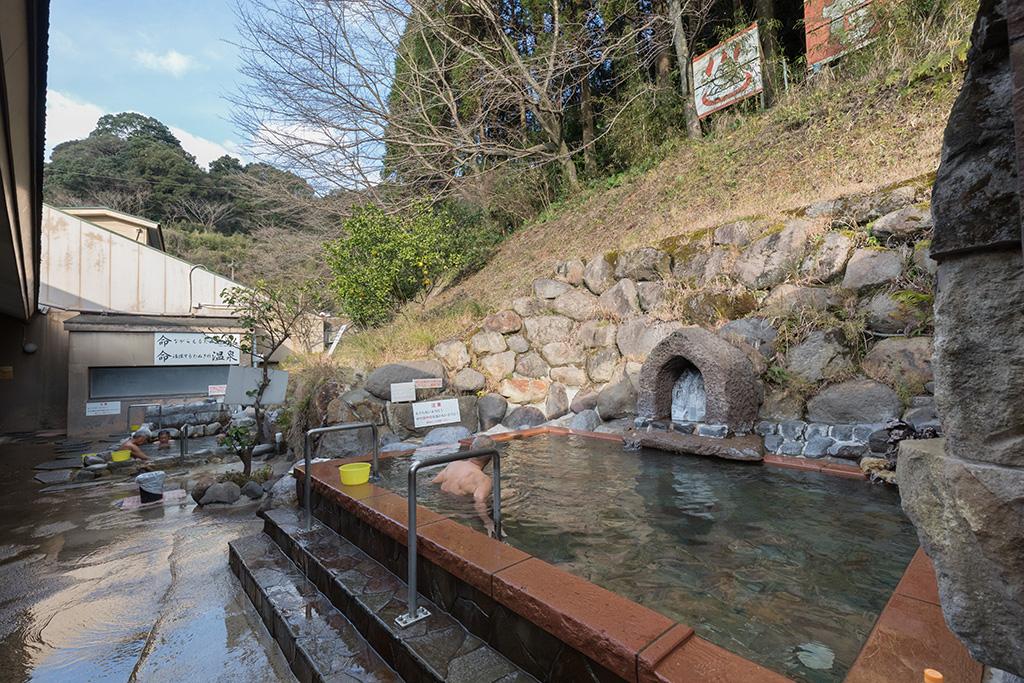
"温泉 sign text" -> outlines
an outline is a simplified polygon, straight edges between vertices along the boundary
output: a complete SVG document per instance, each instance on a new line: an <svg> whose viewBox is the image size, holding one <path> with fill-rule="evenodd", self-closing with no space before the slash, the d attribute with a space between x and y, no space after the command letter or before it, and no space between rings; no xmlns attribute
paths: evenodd
<svg viewBox="0 0 1024 683"><path fill-rule="evenodd" d="M414 426L417 428L454 423L461 421L458 399L445 399L441 400L413 403L413 410Z"/></svg>
<svg viewBox="0 0 1024 683"><path fill-rule="evenodd" d="M202 333L154 333L154 365L237 365L240 359L240 334L213 335Z"/></svg>
<svg viewBox="0 0 1024 683"><path fill-rule="evenodd" d="M763 87L758 27L756 23L692 60L692 67L697 115L701 118L761 92Z"/></svg>

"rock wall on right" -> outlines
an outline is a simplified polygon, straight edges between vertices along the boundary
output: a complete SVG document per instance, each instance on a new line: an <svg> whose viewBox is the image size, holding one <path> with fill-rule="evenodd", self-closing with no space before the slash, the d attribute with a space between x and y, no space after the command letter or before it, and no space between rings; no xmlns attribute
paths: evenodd
<svg viewBox="0 0 1024 683"><path fill-rule="evenodd" d="M904 508L917 527L922 543L936 569L943 608L948 623L979 661L1019 676L1024 674L1024 265L1021 240L1021 201L1014 130L1014 110L1024 112L1022 98L1024 42L1018 38L1024 15L1020 2L982 0L974 28L965 83L950 115L932 198L934 233L931 255L938 263L934 312L934 394L945 437L944 442L903 442L897 468Z"/></svg>

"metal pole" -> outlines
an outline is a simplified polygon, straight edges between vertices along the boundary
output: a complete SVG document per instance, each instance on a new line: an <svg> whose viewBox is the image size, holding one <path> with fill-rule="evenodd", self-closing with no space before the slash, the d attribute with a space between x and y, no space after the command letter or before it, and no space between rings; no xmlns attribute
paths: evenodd
<svg viewBox="0 0 1024 683"><path fill-rule="evenodd" d="M305 523L306 531L310 531L312 527L311 485L311 461L310 438L312 430L308 430L304 436L304 444L303 448L304 458L304 493Z"/></svg>
<svg viewBox="0 0 1024 683"><path fill-rule="evenodd" d="M371 422L360 422L358 423L350 423L310 429L305 432L303 449L304 465L304 493L305 523L307 532L312 529L311 482L311 451L310 442L312 436L333 432L370 428L373 442L370 481L379 481L379 454L380 450L378 425Z"/></svg>
<svg viewBox="0 0 1024 683"><path fill-rule="evenodd" d="M431 612L422 606L418 606L417 573L418 546L417 529L417 473L423 468L488 455L492 456L492 505L496 537L501 540L500 483L500 454L495 448L488 448L444 454L420 459L409 466L407 485L408 492L407 567L408 590L407 611L394 619L397 625L403 628L429 616Z"/></svg>

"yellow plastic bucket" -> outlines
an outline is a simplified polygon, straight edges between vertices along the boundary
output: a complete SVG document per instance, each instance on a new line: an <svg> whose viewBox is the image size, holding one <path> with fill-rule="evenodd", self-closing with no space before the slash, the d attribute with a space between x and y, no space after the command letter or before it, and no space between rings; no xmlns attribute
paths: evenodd
<svg viewBox="0 0 1024 683"><path fill-rule="evenodd" d="M131 459L131 451L126 449L121 450L113 451L111 460L114 462L123 462L127 461Z"/></svg>
<svg viewBox="0 0 1024 683"><path fill-rule="evenodd" d="M370 463L350 463L339 467L341 483L348 486L364 484L368 482L371 468Z"/></svg>

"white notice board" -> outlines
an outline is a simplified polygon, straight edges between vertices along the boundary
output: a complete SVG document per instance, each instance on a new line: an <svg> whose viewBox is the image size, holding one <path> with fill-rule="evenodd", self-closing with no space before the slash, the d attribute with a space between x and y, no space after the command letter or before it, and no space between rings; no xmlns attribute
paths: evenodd
<svg viewBox="0 0 1024 683"><path fill-rule="evenodd" d="M392 403L413 402L416 400L416 386L414 382L403 382L401 383L392 383L390 386L390 398Z"/></svg>
<svg viewBox="0 0 1024 683"><path fill-rule="evenodd" d="M443 399L441 400L422 402L413 404L414 427L417 428L454 423L460 422L461 418L458 399Z"/></svg>

